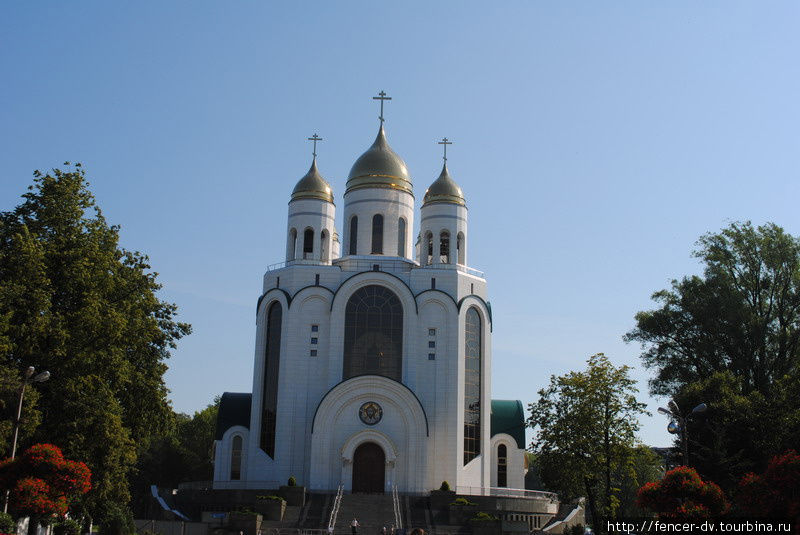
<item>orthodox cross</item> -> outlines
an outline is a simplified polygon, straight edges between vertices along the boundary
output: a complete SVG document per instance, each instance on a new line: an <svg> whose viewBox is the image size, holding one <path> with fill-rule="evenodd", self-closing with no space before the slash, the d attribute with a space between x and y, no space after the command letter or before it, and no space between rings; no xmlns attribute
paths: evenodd
<svg viewBox="0 0 800 535"><path fill-rule="evenodd" d="M448 145L454 144L445 137L441 141L437 142L438 144L443 145L444 150L444 154L443 158L446 163L447 160L446 154L447 146Z"/></svg>
<svg viewBox="0 0 800 535"><path fill-rule="evenodd" d="M313 133L315 134L311 137L307 138L309 141L313 141L313 151L312 153L315 158L316 156L316 149L317 141L322 141L323 139L316 134L318 133Z"/></svg>
<svg viewBox="0 0 800 535"><path fill-rule="evenodd" d="M387 97L385 91L382 90L377 97L372 97L373 100L380 100L381 102L381 110L379 118L382 124L383 121L384 123L383 111L384 101L388 100L392 100L392 97Z"/></svg>

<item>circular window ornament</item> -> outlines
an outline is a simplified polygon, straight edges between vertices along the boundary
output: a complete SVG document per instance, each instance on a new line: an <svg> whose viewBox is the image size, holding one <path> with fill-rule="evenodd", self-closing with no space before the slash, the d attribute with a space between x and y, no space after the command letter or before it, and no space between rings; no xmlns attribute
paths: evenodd
<svg viewBox="0 0 800 535"><path fill-rule="evenodd" d="M382 415L382 408L378 403L370 401L363 404L359 410L359 416L362 422L368 425L374 425L381 421Z"/></svg>

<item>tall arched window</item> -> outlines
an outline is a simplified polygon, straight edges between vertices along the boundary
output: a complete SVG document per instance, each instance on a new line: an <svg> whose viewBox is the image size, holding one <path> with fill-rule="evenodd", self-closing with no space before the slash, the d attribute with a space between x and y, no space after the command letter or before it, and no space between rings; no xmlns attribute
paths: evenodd
<svg viewBox="0 0 800 535"><path fill-rule="evenodd" d="M348 301L345 309L343 375L343 379L365 374L381 375L401 382L402 376L403 324L403 311L400 299L390 290L380 285L369 285L356 290Z"/></svg>
<svg viewBox="0 0 800 535"><path fill-rule="evenodd" d="M295 260L296 250L297 234L297 230L294 228L292 228L289 233L287 244L287 251L286 260L289 261Z"/></svg>
<svg viewBox="0 0 800 535"><path fill-rule="evenodd" d="M499 444L497 452L497 487L507 487L507 448L505 444Z"/></svg>
<svg viewBox="0 0 800 535"><path fill-rule="evenodd" d="M358 224L358 216L353 216L350 221L349 251L349 255L356 255L357 253Z"/></svg>
<svg viewBox="0 0 800 535"><path fill-rule="evenodd" d="M232 440L231 465L230 480L240 480L241 478L242 445L243 441L241 435L235 435Z"/></svg>
<svg viewBox="0 0 800 535"><path fill-rule="evenodd" d="M402 257L406 255L405 248L406 250L406 220L403 218L399 218L398 225L398 243L397 254Z"/></svg>
<svg viewBox="0 0 800 535"><path fill-rule="evenodd" d="M330 245L329 234L327 230L323 230L321 233L320 246L320 260L324 262L329 261L330 252L329 254Z"/></svg>
<svg viewBox="0 0 800 535"><path fill-rule="evenodd" d="M465 265L465 251L464 236L463 232L459 232L457 236L457 260L458 264Z"/></svg>
<svg viewBox="0 0 800 535"><path fill-rule="evenodd" d="M263 383L262 420L261 425L260 446L270 457L274 458L275 449L276 415L278 387L282 318L282 305L276 301L270 307L267 314L267 323L265 357Z"/></svg>
<svg viewBox="0 0 800 535"><path fill-rule="evenodd" d="M383 217L380 213L373 216L372 225L372 243L371 254L383 254Z"/></svg>
<svg viewBox="0 0 800 535"><path fill-rule="evenodd" d="M423 250L424 254L425 264L431 264L433 260L433 235L430 231L425 234L425 241L423 244Z"/></svg>
<svg viewBox="0 0 800 535"><path fill-rule="evenodd" d="M308 259L312 258L313 252L314 230L308 227L304 232L303 257L304 259Z"/></svg>
<svg viewBox="0 0 800 535"><path fill-rule="evenodd" d="M467 310L465 320L465 364L464 387L464 466L480 454L481 402L481 374L482 340L481 321L479 312L472 306Z"/></svg>
<svg viewBox="0 0 800 535"><path fill-rule="evenodd" d="M450 236L448 231L442 231L440 234L440 262L445 263L450 263Z"/></svg>

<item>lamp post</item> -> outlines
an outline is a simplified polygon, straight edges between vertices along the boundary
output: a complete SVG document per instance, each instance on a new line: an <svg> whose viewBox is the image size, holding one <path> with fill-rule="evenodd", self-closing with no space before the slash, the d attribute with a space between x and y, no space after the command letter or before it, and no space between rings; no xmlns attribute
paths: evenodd
<svg viewBox="0 0 800 535"><path fill-rule="evenodd" d="M11 455L11 460L15 459L19 428L25 390L28 383L42 382L47 381L50 377L50 371L45 371L35 375L35 367L29 366L24 373L23 381L20 390L17 414L14 424L13 437ZM4 507L3 512L7 513L10 492L8 489L5 494Z"/></svg>
<svg viewBox="0 0 800 535"><path fill-rule="evenodd" d="M688 451L688 432L687 421L695 414L703 413L707 410L707 406L704 402L696 406L687 415L682 415L678 406L674 400L670 400L668 404L669 409L661 407L657 409L659 413L667 415L672 418L667 428L669 434L681 434L681 439L682 451L685 466L689 466Z"/></svg>

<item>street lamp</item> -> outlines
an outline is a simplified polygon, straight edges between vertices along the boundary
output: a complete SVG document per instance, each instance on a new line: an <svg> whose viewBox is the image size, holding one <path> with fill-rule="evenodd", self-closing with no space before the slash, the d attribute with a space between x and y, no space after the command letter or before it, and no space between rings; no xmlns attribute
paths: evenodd
<svg viewBox="0 0 800 535"><path fill-rule="evenodd" d="M688 414L682 415L678 406L674 400L670 400L668 404L669 409L660 407L656 410L660 413L671 417L672 419L668 425L667 430L670 434L680 434L684 461L684 466L689 466L688 453L688 429L687 422L692 415L704 413L707 409L706 403L701 403L693 408Z"/></svg>
<svg viewBox="0 0 800 535"><path fill-rule="evenodd" d="M25 390L28 383L44 382L50 378L50 371L45 371L35 375L35 367L29 366L24 373L23 381L20 390L17 414L14 426L11 456L11 460L15 459L19 427ZM4 508L4 513L7 513L9 498L9 490L7 490L5 495Z"/></svg>

